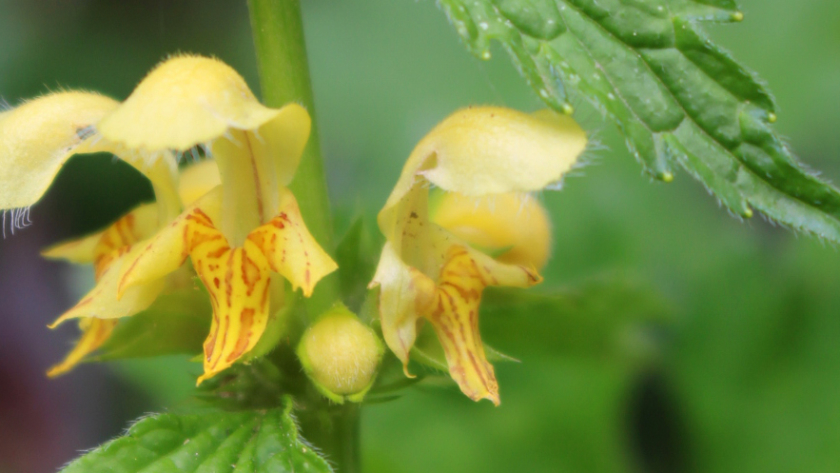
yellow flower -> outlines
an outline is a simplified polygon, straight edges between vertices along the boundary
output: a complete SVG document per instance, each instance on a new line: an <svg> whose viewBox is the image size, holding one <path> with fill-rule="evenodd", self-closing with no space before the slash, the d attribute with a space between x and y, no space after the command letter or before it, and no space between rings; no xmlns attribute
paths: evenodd
<svg viewBox="0 0 840 473"><path fill-rule="evenodd" d="M204 345L204 374L198 379L199 383L230 366L254 347L265 329L270 316L283 305L283 280L271 274L276 272L309 297L319 279L337 269L336 265L309 233L300 214L295 197L286 187L293 177L309 135L310 119L307 111L295 103L276 110L261 105L235 71L220 61L202 57L182 56L167 60L152 71L138 86L127 100L98 124L98 131L107 139L149 155L171 149L183 152L197 145L203 146L218 166L221 185L201 197L168 225L128 254L121 267L116 288L118 297L126 297L134 289L159 280L180 267L189 256L197 274L210 293L213 312L211 331Z"/></svg>
<svg viewBox="0 0 840 473"><path fill-rule="evenodd" d="M134 314L147 308L164 289L168 275L181 267L188 257L210 294L213 313L210 333L204 344L204 372L198 383L231 366L257 344L270 318L284 303L284 278L308 297L319 279L337 269L335 264L308 232L293 195L286 187L293 178L311 129L307 110L294 103L277 110L261 105L235 70L215 59L182 55L163 62L146 77L123 104L96 94L73 92L56 94L35 100L0 115L0 209L24 209L38 201L60 168L72 154L105 151L113 152L146 174L154 186L158 203L132 211L102 233L48 250L46 255L95 265L96 286L52 325L77 317L84 333L77 347L50 374L64 373L108 338L116 319ZM181 153L200 147L215 159L185 172L202 183L178 187L174 152ZM220 184L208 191L207 181Z"/></svg>
<svg viewBox="0 0 840 473"><path fill-rule="evenodd" d="M163 287L158 283L137 288L120 301L116 300L116 271L112 270L123 257L131 243L166 223L180 212L181 206L177 191L177 175L174 157L166 151L154 160L102 138L94 128L102 118L120 105L114 100L95 93L72 91L52 93L30 101L0 115L0 210L27 209L41 198L63 165L75 154L110 152L121 158L144 174L152 183L158 203L141 208L121 219L113 227L94 238L85 239L58 249L55 255L82 262L93 262L96 268L97 290L104 294L111 288L110 297L94 297L89 293L77 307L78 316L94 316L79 320L84 335L64 362L51 370L49 375L57 375L69 369L88 353L100 345L110 334L115 322L112 318L134 314L148 307Z"/></svg>
<svg viewBox="0 0 840 473"><path fill-rule="evenodd" d="M134 244L153 235L159 227L155 214L155 204L144 204L123 216L105 230L85 237L56 245L44 251L42 255L51 259L59 259L78 264L93 264L95 281L99 284L75 306L60 317L51 327L68 318L79 317L79 324L82 334L75 346L62 362L50 368L47 375L54 378L72 369L88 355L101 346L110 336L117 323L117 317L134 314L147 308L164 288L163 279L155 281L140 292L142 299L123 297L117 302L115 284L120 271L114 270L110 279L103 283L103 276L132 249ZM181 173L178 192L184 205L188 205L220 183L214 162L206 161L185 168ZM112 318L89 317L84 314L103 314ZM164 286L173 286L172 281ZM95 301L99 309L92 306Z"/></svg>
<svg viewBox="0 0 840 473"><path fill-rule="evenodd" d="M371 287L380 286L380 315L384 338L389 347L406 367L416 338L417 325L423 318L431 323L444 349L450 373L464 394L474 400L487 399L499 404L498 386L492 365L487 362L478 327L478 311L483 290L488 286L528 287L542 281L535 267L543 265L548 255L550 232L545 212L528 194L558 182L573 165L586 146L586 135L571 118L544 111L530 115L498 107L482 107L459 110L434 128L413 150L392 193L378 217L378 225L387 239ZM429 191L430 185L448 193L430 206Z"/></svg>

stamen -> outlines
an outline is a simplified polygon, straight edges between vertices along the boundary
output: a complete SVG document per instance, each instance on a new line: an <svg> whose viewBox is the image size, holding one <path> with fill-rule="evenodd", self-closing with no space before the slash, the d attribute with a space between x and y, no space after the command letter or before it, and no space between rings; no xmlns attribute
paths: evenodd
<svg viewBox="0 0 840 473"><path fill-rule="evenodd" d="M83 141L88 138L95 136L97 133L93 125L91 125L84 127L76 129L76 134L80 141Z"/></svg>

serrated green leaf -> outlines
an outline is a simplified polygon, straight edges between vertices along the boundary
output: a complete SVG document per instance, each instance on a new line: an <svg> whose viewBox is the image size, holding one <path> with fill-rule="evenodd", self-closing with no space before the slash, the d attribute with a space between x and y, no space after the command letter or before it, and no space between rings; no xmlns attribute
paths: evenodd
<svg viewBox="0 0 840 473"><path fill-rule="evenodd" d="M69 464L61 473L188 473L232 473L333 472L329 464L298 436L296 427L287 408L281 409L235 412L213 411L187 415L169 414L158 414L142 419L129 428L125 435L101 446Z"/></svg>
<svg viewBox="0 0 840 473"><path fill-rule="evenodd" d="M804 169L770 125L775 119L775 102L759 78L703 34L698 25L702 21L732 22L744 19L733 0L440 0L440 5L472 53L487 60L490 40L497 40L505 47L524 78L546 104L558 111L571 113L566 89L577 92L618 123L629 149L651 175L669 182L673 177L673 167L679 165L700 181L731 211L746 218L752 216L751 206L782 224L840 242L840 192Z"/></svg>
<svg viewBox="0 0 840 473"><path fill-rule="evenodd" d="M99 350L97 355L90 358L91 361L104 361L129 358L138 358L174 354L192 354L201 353L203 342L209 332L212 311L208 295L202 287L197 289L185 289L161 296L146 310L123 320L118 324L111 336Z"/></svg>

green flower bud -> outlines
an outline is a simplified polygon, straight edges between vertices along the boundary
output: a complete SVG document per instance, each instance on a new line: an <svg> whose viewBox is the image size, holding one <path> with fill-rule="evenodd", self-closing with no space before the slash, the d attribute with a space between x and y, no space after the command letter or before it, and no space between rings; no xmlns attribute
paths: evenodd
<svg viewBox="0 0 840 473"><path fill-rule="evenodd" d="M343 305L339 303L325 313L304 332L297 349L297 354L307 375L323 395L340 404L347 400L354 402L360 402L375 380L375 375L384 351L383 345L373 330L359 321L357 317Z"/></svg>

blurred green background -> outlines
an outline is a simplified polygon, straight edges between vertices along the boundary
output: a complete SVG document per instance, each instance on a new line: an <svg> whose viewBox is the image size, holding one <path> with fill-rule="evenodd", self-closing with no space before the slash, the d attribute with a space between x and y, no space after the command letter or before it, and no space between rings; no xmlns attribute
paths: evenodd
<svg viewBox="0 0 840 473"><path fill-rule="evenodd" d="M523 362L497 364L503 405L473 404L449 384L423 383L396 401L368 406L363 415L363 448L366 471L375 472L817 472L840 471L840 257L835 247L766 223L760 216L743 223L723 211L701 186L682 172L672 184L650 183L626 151L615 127L578 99L576 117L603 147L587 153L588 166L565 181L564 190L540 195L554 217L555 248L541 292L558 294L562 304L524 312L501 306L482 315L485 340ZM42 203L32 209L33 225L0 243L0 473L52 471L84 450L118 434L131 418L178 403L189 395L193 369L181 358L82 367L59 380L47 381L42 373L60 358L78 333L70 326L51 333L44 327L90 283L87 272L39 260L38 250L50 243L100 227L151 194L147 184L128 167L105 157L72 160ZM541 105L497 47L488 63L469 56L432 0L304 0L304 16L321 133L338 228L345 228L354 214L374 215L387 196L414 144L438 121L457 108L472 104L498 104L531 111ZM178 51L215 55L235 67L259 91L245 1L0 1L0 96L12 105L48 90L85 87L123 99L155 62ZM781 111L777 125L803 161L836 182L840 176L840 132L840 3L825 1L742 0L743 24L709 27L712 35L760 74L775 92Z"/></svg>

